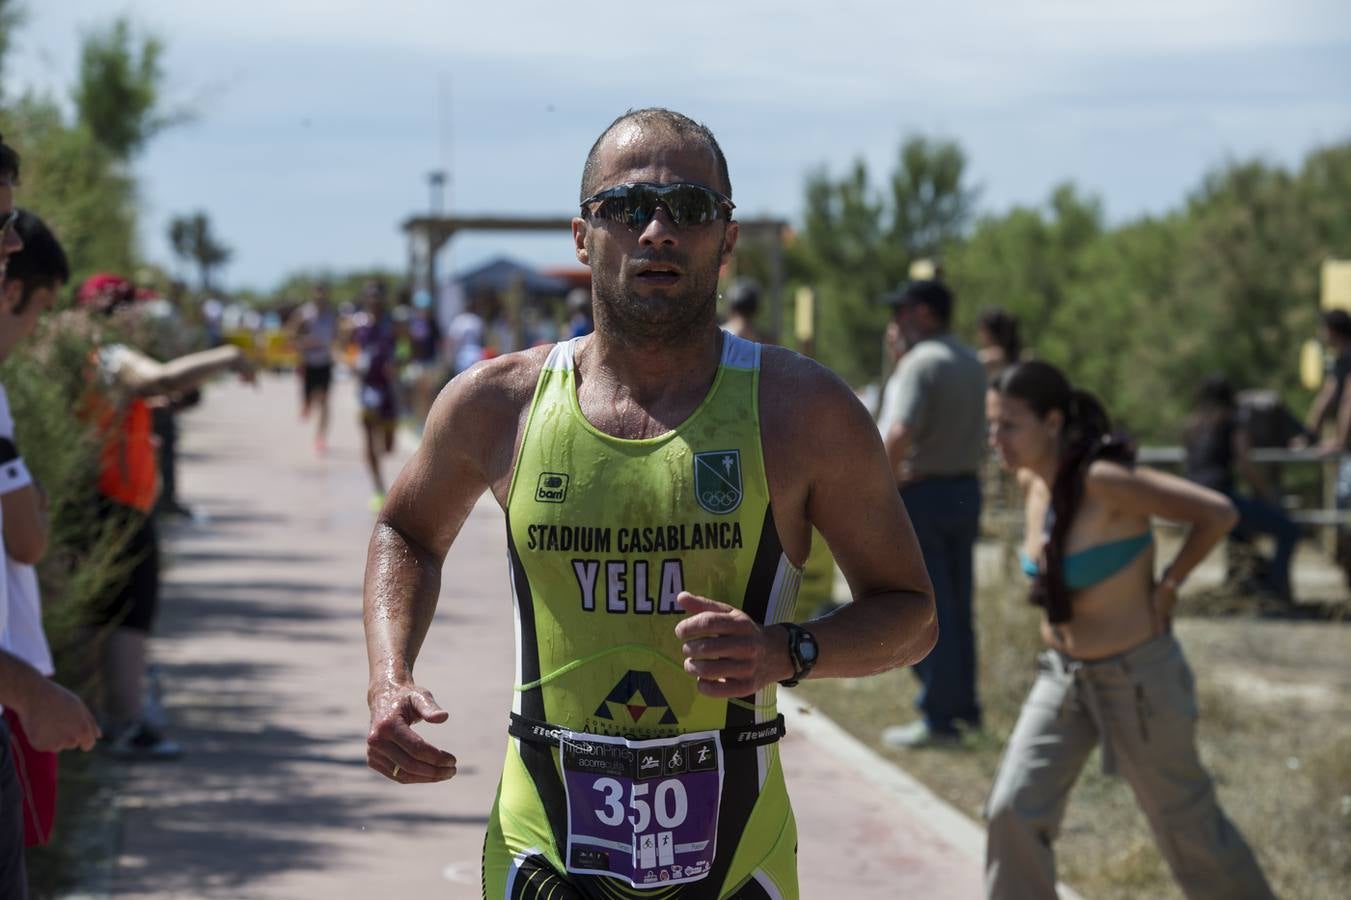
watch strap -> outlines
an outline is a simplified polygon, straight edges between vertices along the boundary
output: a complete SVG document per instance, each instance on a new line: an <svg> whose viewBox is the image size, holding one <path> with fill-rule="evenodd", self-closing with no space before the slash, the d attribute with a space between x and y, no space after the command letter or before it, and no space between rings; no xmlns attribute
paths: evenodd
<svg viewBox="0 0 1351 900"><path fill-rule="evenodd" d="M795 687L812 669L817 661L815 657L809 660L803 658L801 652L801 646L805 639L815 644L814 636L805 628L795 623L789 622L778 623L788 632L788 647L789 659L794 671L793 676L778 683L785 687Z"/></svg>

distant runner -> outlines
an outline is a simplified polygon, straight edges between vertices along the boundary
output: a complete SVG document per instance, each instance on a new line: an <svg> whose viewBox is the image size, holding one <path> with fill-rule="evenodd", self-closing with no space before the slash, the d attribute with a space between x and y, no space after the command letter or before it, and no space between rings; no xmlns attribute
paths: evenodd
<svg viewBox="0 0 1351 900"><path fill-rule="evenodd" d="M931 589L875 427L846 385L815 363L783 349L759 346L719 330L715 317L718 271L731 258L738 235L725 159L709 129L673 111L646 109L620 116L597 140L584 166L580 215L572 221L577 258L593 270L595 334L486 361L454 380L435 404L420 449L396 481L373 534L367 568L365 619L370 663L368 765L399 783L436 782L456 774L456 757L424 741L409 727L418 721L445 722L447 714L411 675L437 605L443 558L477 499L489 490L507 514L511 580L517 613L517 690L499 796L489 818L483 868L485 898L797 898L796 831L775 743L783 733L775 687L805 678L865 675L916 662L932 647L936 632ZM830 616L800 625L791 621L813 524L825 535L854 592L854 602Z"/></svg>
<svg viewBox="0 0 1351 900"><path fill-rule="evenodd" d="M300 371L302 394L301 417L306 418L312 413L316 413L316 422L314 444L316 452L322 453L326 451L330 409L329 394L333 376L333 351L338 335L338 316L330 301L328 285L322 282L315 285L311 302L300 308L293 316L288 326L293 343L301 359Z"/></svg>

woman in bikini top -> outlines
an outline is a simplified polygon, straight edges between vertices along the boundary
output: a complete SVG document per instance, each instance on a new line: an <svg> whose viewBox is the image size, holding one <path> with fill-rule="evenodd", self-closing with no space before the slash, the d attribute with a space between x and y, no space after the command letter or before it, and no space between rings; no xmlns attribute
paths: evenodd
<svg viewBox="0 0 1351 900"><path fill-rule="evenodd" d="M1108 415L1092 396L1075 388L1050 364L1032 361L1006 370L986 397L991 443L1004 467L1016 471L1025 501L1025 535L1020 554L1024 571L1034 580L1030 600L1043 608L1042 635L1047 645L1081 661L1122 654L1168 630L1179 587L1235 521L1233 508L1223 495L1170 475L1134 465L1133 446L1111 436ZM1156 517L1189 525L1182 547L1157 579L1151 520Z"/></svg>

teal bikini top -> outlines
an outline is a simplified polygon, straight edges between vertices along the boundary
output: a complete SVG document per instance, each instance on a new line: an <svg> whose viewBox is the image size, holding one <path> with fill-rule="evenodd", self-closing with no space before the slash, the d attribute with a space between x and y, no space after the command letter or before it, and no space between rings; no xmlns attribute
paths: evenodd
<svg viewBox="0 0 1351 900"><path fill-rule="evenodd" d="M1064 561L1065 586L1071 591L1080 590L1101 582L1125 568L1150 546L1153 539L1150 531L1135 536L1094 546L1067 556ZM1019 553L1022 570L1030 577L1036 577L1040 572L1039 566L1020 549Z"/></svg>

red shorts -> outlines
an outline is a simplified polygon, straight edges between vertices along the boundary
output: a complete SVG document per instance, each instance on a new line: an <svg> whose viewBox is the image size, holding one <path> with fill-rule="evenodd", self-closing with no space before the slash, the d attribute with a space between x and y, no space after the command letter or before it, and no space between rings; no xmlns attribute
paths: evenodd
<svg viewBox="0 0 1351 900"><path fill-rule="evenodd" d="M22 791L25 846L45 844L50 840L56 812L58 762L56 753L39 751L32 747L18 717L8 707L3 714L11 734L11 746L19 783Z"/></svg>

